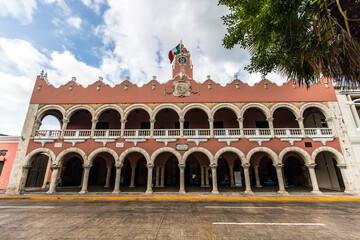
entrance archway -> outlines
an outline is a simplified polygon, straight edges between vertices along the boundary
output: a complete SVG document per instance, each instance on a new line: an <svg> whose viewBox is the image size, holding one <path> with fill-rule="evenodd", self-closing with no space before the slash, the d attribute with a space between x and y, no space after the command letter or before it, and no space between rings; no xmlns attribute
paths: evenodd
<svg viewBox="0 0 360 240"><path fill-rule="evenodd" d="M309 173L309 171L305 165L305 163L303 159L295 153L289 153L283 158L285 159L283 163L284 165L283 170L284 168L284 174L286 186L288 187L288 191L292 191L292 190L297 192L301 191L302 192L304 191L309 192L312 190L311 179Z"/></svg>
<svg viewBox="0 0 360 240"><path fill-rule="evenodd" d="M73 156L67 159L63 162L62 179L62 186L74 186L78 187L82 185L83 165L82 160L78 157Z"/></svg>
<svg viewBox="0 0 360 240"><path fill-rule="evenodd" d="M184 178L185 190L191 192L207 192L211 190L210 186L212 174L211 173L211 169L209 168L210 162L208 157L205 153L201 152L193 152L186 157L185 162L186 166L185 167Z"/></svg>
<svg viewBox="0 0 360 240"><path fill-rule="evenodd" d="M33 159L29 171L25 187L36 187L38 188L43 186L45 179L44 180L46 173L49 157L43 154L37 154Z"/></svg>

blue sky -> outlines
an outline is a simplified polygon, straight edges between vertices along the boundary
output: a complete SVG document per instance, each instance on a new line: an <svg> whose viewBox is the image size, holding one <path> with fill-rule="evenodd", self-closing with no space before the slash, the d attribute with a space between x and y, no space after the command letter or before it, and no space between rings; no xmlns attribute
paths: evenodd
<svg viewBox="0 0 360 240"><path fill-rule="evenodd" d="M220 18L228 12L227 8L217 5L217 0L159 0L153 1L141 0L0 0L0 79L2 87L0 98L0 133L20 136L36 76L43 70L48 73L48 79L51 84L58 86L70 81L73 76L77 77L77 81L85 86L94 82L102 75L105 82L111 85L119 84L129 75L132 82L141 85L150 81L155 74L159 82L165 82L171 79L171 66L167 57L168 51L174 47L182 40L186 48L191 52L195 80L203 82L209 74L213 80L224 85L232 81L236 73L242 81L252 84L260 80L260 74L249 75L243 68L250 62L248 53L238 47L228 50L223 48L221 42L226 30ZM278 83L285 81L276 74L270 74L266 78Z"/></svg>

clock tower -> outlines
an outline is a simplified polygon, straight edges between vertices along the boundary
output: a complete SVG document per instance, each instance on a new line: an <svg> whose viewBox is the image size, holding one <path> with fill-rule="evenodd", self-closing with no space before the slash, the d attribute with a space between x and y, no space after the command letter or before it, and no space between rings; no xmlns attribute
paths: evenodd
<svg viewBox="0 0 360 240"><path fill-rule="evenodd" d="M190 53L184 46L182 43L180 46L180 52L175 58L173 65L172 64L173 70L173 79L177 77L178 75L182 78L181 79L185 76L186 76L190 79L194 78L193 77L193 66L191 62Z"/></svg>

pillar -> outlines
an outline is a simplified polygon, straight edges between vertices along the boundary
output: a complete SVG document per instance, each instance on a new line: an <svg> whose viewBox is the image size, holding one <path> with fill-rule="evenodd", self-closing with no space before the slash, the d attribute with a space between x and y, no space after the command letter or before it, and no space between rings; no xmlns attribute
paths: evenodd
<svg viewBox="0 0 360 240"><path fill-rule="evenodd" d="M352 194L352 191L349 180L348 180L346 168L347 168L346 164L342 163L336 164L338 165L336 166L340 169L344 184L345 189L344 192L344 193L348 194Z"/></svg>
<svg viewBox="0 0 360 240"><path fill-rule="evenodd" d="M319 189L318 184L316 176L315 169L316 164L314 163L309 163L311 164L307 164L306 167L308 168L311 181L313 190L311 192L315 194L322 194L321 190L320 192Z"/></svg>
<svg viewBox="0 0 360 240"><path fill-rule="evenodd" d="M178 167L179 165L180 173L180 186L179 193L180 193L184 194L185 192L185 178L184 174L185 166L187 165L183 164L179 164Z"/></svg>
<svg viewBox="0 0 360 240"><path fill-rule="evenodd" d="M360 128L360 121L359 116L357 112L356 107L350 96L351 95L346 95L348 103L350 106L351 111L353 116L353 120L354 118L356 128Z"/></svg>
<svg viewBox="0 0 360 240"><path fill-rule="evenodd" d="M50 157L49 156L48 163L46 169L45 175L43 183L42 188L46 188L46 185L50 169L51 165L51 161L52 162Z"/></svg>
<svg viewBox="0 0 360 240"><path fill-rule="evenodd" d="M210 118L208 119L209 123L210 133L210 138L213 138L214 136L214 127L213 126L214 118Z"/></svg>
<svg viewBox="0 0 360 240"><path fill-rule="evenodd" d="M251 191L251 186L249 170L250 165L249 163L245 163L243 164L242 165L244 171L245 183L246 188L245 191L246 194L253 194L252 189Z"/></svg>
<svg viewBox="0 0 360 240"><path fill-rule="evenodd" d="M268 121L271 134L271 135L273 138L275 134L274 133L274 129L273 122L274 118L272 117L270 117L266 119Z"/></svg>
<svg viewBox="0 0 360 240"><path fill-rule="evenodd" d="M183 137L184 124L185 120L184 118L179 118L180 132L180 137Z"/></svg>
<svg viewBox="0 0 360 240"><path fill-rule="evenodd" d="M303 120L305 119L302 117L300 117L296 119L298 122L300 130L301 128L301 132L304 138L305 137L306 137L304 125Z"/></svg>
<svg viewBox="0 0 360 240"><path fill-rule="evenodd" d="M259 169L259 165L254 165L255 176L256 180L256 187L262 187L261 182L260 184Z"/></svg>
<svg viewBox="0 0 360 240"><path fill-rule="evenodd" d="M113 194L119 194L120 192L120 186L121 170L123 165L117 164L119 165L115 165L116 169L116 173L115 182L114 189L112 193Z"/></svg>
<svg viewBox="0 0 360 240"><path fill-rule="evenodd" d="M210 187L209 182L209 175L208 168L206 167L204 167L205 173L205 187Z"/></svg>
<svg viewBox="0 0 360 240"><path fill-rule="evenodd" d="M69 124L69 119L65 118L63 118L62 122L63 122L62 126L61 133L60 137L63 138L64 138L65 132L65 131L67 128L68 122Z"/></svg>
<svg viewBox="0 0 360 240"><path fill-rule="evenodd" d="M40 127L42 123L41 124L41 120L37 119L36 121L35 119L34 125L31 136L35 136L37 129L38 131Z"/></svg>
<svg viewBox="0 0 360 240"><path fill-rule="evenodd" d="M88 183L89 173L92 166L93 165L84 165L83 168L84 166L83 182L81 192L80 190L79 194L84 194L88 192L87 187L88 189Z"/></svg>
<svg viewBox="0 0 360 240"><path fill-rule="evenodd" d="M23 169L22 174L20 181L19 190L18 189L19 194L23 194L25 190L25 186L29 171L29 170L31 167L30 165L26 165L21 169Z"/></svg>
<svg viewBox="0 0 360 240"><path fill-rule="evenodd" d="M52 170L50 186L48 192L47 190L47 194L52 194L56 192L57 178L59 170L60 167L56 165L53 165L51 168Z"/></svg>
<svg viewBox="0 0 360 240"><path fill-rule="evenodd" d="M91 122L92 122L91 131L91 138L94 138L94 134L96 127L97 121L98 123L98 119L92 119Z"/></svg>
<svg viewBox="0 0 360 240"><path fill-rule="evenodd" d="M153 137L154 131L154 125L156 120L154 119L150 119L150 137Z"/></svg>
<svg viewBox="0 0 360 240"><path fill-rule="evenodd" d="M234 187L235 187L234 176L233 166L234 167L233 165L229 165L230 177L230 179L231 185L229 186Z"/></svg>
<svg viewBox="0 0 360 240"><path fill-rule="evenodd" d="M243 123L244 118L241 117L237 119L239 124L240 132L242 138L244 136L244 132Z"/></svg>
<svg viewBox="0 0 360 240"><path fill-rule="evenodd" d="M108 188L109 188L110 181L111 171L111 165L109 166L107 166L106 182L105 186L103 187Z"/></svg>
<svg viewBox="0 0 360 240"><path fill-rule="evenodd" d="M125 125L127 121L126 119L121 119L121 138L124 138L124 135Z"/></svg>
<svg viewBox="0 0 360 240"><path fill-rule="evenodd" d="M148 163L147 165L148 171L147 187L147 189L145 193L147 194L151 194L153 193L152 186L153 169L153 167L154 165L152 163Z"/></svg>
<svg viewBox="0 0 360 240"><path fill-rule="evenodd" d="M206 167L202 166L200 167L201 171L201 186L199 187L204 187L204 175L205 169L204 168Z"/></svg>
<svg viewBox="0 0 360 240"><path fill-rule="evenodd" d="M278 181L279 189L278 193L283 194L288 194L288 193L285 189L283 175L282 170L283 164L279 163L275 164L272 165L276 168L277 177Z"/></svg>
<svg viewBox="0 0 360 240"><path fill-rule="evenodd" d="M160 166L156 166L156 180L155 187L159 187L160 183L160 173L161 169Z"/></svg>
<svg viewBox="0 0 360 240"><path fill-rule="evenodd" d="M215 163L214 163L210 164L210 165L212 172L212 180L213 188L212 193L215 194L219 194L217 183L217 166L219 166Z"/></svg>
<svg viewBox="0 0 360 240"><path fill-rule="evenodd" d="M129 187L132 188L134 187L135 174L136 166L131 166L131 181Z"/></svg>
<svg viewBox="0 0 360 240"><path fill-rule="evenodd" d="M165 170L164 166L162 166L160 167L161 175L161 180L160 187L164 187L164 180Z"/></svg>

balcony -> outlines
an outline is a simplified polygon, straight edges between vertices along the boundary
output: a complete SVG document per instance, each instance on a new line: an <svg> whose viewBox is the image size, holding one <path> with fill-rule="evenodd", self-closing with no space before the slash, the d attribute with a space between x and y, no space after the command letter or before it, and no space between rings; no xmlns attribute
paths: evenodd
<svg viewBox="0 0 360 240"><path fill-rule="evenodd" d="M272 129L268 128L244 128L243 131L238 128L222 128L220 129L214 129L212 135L210 129L184 129L182 136L188 140L188 141L197 143L206 141L211 138L215 138L222 142L226 142L229 144L242 138L246 138L250 141L257 141L260 146L262 142L269 141L273 138L278 138L282 141L288 141L292 144L296 141L301 141L304 137L325 143L334 139L332 129L328 128L305 128L303 131L299 128L274 128L272 134ZM122 138L120 129L94 130L93 137L91 133L92 131L88 129L82 130L65 130L63 134L63 138L65 142L70 142L74 145L79 142L83 142L87 139L92 138L97 142L103 142L105 147L107 142L114 142L116 139L123 138L128 142L133 142L135 145L139 142L144 142L151 137L155 139L159 142L163 142L167 145L168 142L174 142L181 137L181 133L180 129L154 129L152 135L150 129L125 129ZM39 130L35 132L34 141L43 143L52 142L62 137L60 130Z"/></svg>

